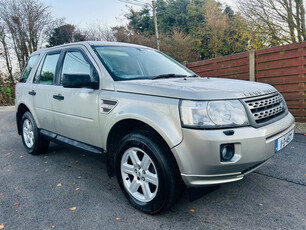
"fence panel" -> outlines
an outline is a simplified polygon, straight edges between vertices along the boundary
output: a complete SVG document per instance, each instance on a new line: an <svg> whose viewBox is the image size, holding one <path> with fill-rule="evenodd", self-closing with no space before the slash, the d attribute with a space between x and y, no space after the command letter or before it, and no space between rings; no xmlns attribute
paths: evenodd
<svg viewBox="0 0 306 230"><path fill-rule="evenodd" d="M248 52L238 54L206 60L201 61L193 63L187 64L187 67L196 73L203 77L218 77L238 79L249 80L249 56Z"/></svg>
<svg viewBox="0 0 306 230"><path fill-rule="evenodd" d="M305 55L306 57L306 42L299 43L259 50L255 52L256 68L256 81L267 83L272 85L282 93L286 100L288 107L297 120L301 122L306 122L306 90L305 85L306 79L305 77L306 71L305 67L306 63Z"/></svg>
<svg viewBox="0 0 306 230"><path fill-rule="evenodd" d="M297 122L306 122L306 42L303 42L282 46L259 50L251 53L247 52L223 57L206 60L187 64L187 67L201 76L218 77L223 77L235 79L248 80L250 79L250 58L255 68L255 80L259 82L267 83L272 85L282 93L285 98L289 109L295 117ZM254 54L253 58L249 57Z"/></svg>

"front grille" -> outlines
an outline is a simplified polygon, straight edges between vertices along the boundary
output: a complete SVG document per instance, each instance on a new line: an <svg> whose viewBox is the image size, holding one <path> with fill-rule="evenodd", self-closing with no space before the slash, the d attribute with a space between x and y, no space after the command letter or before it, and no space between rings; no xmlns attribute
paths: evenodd
<svg viewBox="0 0 306 230"><path fill-rule="evenodd" d="M280 115L284 112L285 108L285 103L282 98L280 94L276 94L278 95L274 95L263 98L257 99L252 99L245 101L256 123L262 123L274 118Z"/></svg>

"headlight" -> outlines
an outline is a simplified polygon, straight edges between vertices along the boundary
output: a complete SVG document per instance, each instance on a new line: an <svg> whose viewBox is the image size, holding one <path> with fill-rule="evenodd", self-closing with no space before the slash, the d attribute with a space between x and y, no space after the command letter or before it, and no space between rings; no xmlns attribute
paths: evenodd
<svg viewBox="0 0 306 230"><path fill-rule="evenodd" d="M207 128L230 127L243 126L248 124L248 119L244 108L240 101L236 100L220 101L192 101L182 100L180 108L181 118L183 126L187 127L198 128Z"/></svg>

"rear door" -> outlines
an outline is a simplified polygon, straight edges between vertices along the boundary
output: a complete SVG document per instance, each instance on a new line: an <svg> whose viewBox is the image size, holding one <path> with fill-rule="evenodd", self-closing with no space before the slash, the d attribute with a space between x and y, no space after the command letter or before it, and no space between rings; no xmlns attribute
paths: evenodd
<svg viewBox="0 0 306 230"><path fill-rule="evenodd" d="M52 132L55 132L54 118L53 115L53 108L52 104L53 100L53 93L54 87L55 77L58 71L58 62L60 55L60 51L51 52L47 53L41 62L38 68L33 81L33 88L32 92L34 108L38 123L40 128L45 129Z"/></svg>
<svg viewBox="0 0 306 230"><path fill-rule="evenodd" d="M39 54L30 57L20 77L16 86L16 102L15 100L16 105L19 105L19 103L25 103L30 110L31 111L33 111L33 94L32 89L33 91L33 85L31 81L32 78L35 73L35 69L37 68L39 58Z"/></svg>
<svg viewBox="0 0 306 230"><path fill-rule="evenodd" d="M80 48L66 49L63 54L61 61L60 60L59 76L57 80L57 85L55 88L53 102L54 118L56 126L56 133L69 138L92 145L97 146L101 146L101 139L99 131L99 117L98 102L99 90L88 88L64 88L62 85L62 80L63 74L89 74L93 80L99 81L99 77L90 57L81 47Z"/></svg>

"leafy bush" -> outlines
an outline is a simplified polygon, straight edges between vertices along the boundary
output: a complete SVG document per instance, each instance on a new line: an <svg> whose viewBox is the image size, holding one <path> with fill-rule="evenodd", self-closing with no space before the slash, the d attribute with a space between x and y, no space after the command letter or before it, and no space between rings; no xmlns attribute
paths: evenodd
<svg viewBox="0 0 306 230"><path fill-rule="evenodd" d="M14 105L15 101L14 100L14 85L6 84L0 84L0 106L3 106Z"/></svg>

